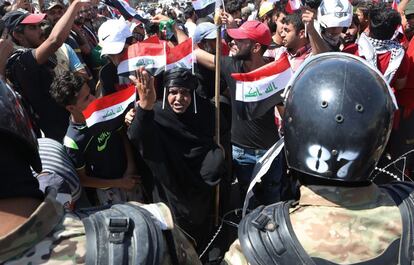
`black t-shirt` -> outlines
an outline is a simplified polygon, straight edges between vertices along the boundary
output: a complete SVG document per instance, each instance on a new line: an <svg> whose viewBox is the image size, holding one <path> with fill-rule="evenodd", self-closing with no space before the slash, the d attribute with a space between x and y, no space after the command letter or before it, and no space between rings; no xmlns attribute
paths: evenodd
<svg viewBox="0 0 414 265"><path fill-rule="evenodd" d="M123 89L124 88L131 83L131 82L127 76L122 75L118 75L117 70L117 66L115 66L112 62L108 62L107 64L102 67L99 74L99 78L101 83L102 88L102 92L101 92L103 96L108 95Z"/></svg>
<svg viewBox="0 0 414 265"><path fill-rule="evenodd" d="M44 133L46 137L51 138L60 142L62 141L68 126L69 114L67 110L56 103L49 93L50 87L54 77L54 67L53 58L43 65L39 65L35 58L33 49L29 49L19 54L10 66L11 74L15 80L15 88L32 107L37 116L35 120L36 123Z"/></svg>
<svg viewBox="0 0 414 265"><path fill-rule="evenodd" d="M221 57L221 75L226 81L230 93L232 106L232 126L231 133L232 143L241 147L255 149L268 149L279 139L278 132L275 122L274 115L274 109L272 108L264 115L256 119L250 120L243 120L238 117L236 108L235 99L236 81L231 76L232 73L240 73L245 72L242 65L243 61L235 59L231 57Z"/></svg>
<svg viewBox="0 0 414 265"><path fill-rule="evenodd" d="M198 80L200 85L198 87L196 91L199 96L206 99L212 99L215 95L215 71L213 70L208 69L202 65L200 64L194 64L195 74ZM226 87L225 81L221 78L220 93L224 93L222 92L225 91Z"/></svg>
<svg viewBox="0 0 414 265"><path fill-rule="evenodd" d="M121 129L111 132L106 131L102 132L98 135L92 135L85 124L76 124L70 121L64 141L64 143L66 150L74 164L76 169L80 169L86 166L86 171L89 176L105 179L116 179L122 177L127 167L127 159L121 133L123 133Z"/></svg>

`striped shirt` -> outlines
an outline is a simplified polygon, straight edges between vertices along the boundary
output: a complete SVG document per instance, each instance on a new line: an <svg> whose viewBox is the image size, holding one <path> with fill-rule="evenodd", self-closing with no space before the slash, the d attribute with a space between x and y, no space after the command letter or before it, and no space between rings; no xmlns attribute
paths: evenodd
<svg viewBox="0 0 414 265"><path fill-rule="evenodd" d="M64 146L60 143L52 139L48 138L38 138L39 152L42 164L43 172L55 173L57 175L61 177L66 181L70 188L72 198L72 202L75 202L80 197L81 193L81 189L80 182L73 164L65 150ZM33 174L36 178L38 174L33 171Z"/></svg>

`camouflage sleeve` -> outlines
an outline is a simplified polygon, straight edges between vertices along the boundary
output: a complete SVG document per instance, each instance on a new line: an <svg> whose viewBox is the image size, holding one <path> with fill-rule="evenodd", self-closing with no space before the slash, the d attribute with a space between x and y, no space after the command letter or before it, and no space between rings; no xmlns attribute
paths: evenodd
<svg viewBox="0 0 414 265"><path fill-rule="evenodd" d="M233 243L225 254L224 261L225 263L223 264L232 265L247 265L250 263L248 263L246 258L242 252L241 246L239 241L238 239L233 242Z"/></svg>

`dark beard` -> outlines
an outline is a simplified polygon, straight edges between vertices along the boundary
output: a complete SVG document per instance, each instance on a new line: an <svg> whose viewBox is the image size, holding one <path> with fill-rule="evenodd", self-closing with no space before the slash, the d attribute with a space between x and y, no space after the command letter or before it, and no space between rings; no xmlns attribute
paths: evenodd
<svg viewBox="0 0 414 265"><path fill-rule="evenodd" d="M240 60L247 61L251 60L251 49L252 45L250 45L243 50L239 50L239 52L235 55L233 56L235 60Z"/></svg>
<svg viewBox="0 0 414 265"><path fill-rule="evenodd" d="M357 36L353 36L349 38L342 38L341 36L340 41L340 43L344 44L355 43L355 42L357 38Z"/></svg>
<svg viewBox="0 0 414 265"><path fill-rule="evenodd" d="M232 57L236 60L240 60L247 61L251 59L251 55L250 52L246 53L240 53L240 52L238 53Z"/></svg>

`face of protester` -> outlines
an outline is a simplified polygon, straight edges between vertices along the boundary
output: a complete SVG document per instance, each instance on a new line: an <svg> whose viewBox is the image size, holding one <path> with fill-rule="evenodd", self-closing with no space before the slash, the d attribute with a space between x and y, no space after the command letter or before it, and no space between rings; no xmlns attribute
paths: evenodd
<svg viewBox="0 0 414 265"><path fill-rule="evenodd" d="M261 22L267 24L267 26L268 26L271 33L274 33L276 31L277 25L275 21L274 22L273 17L274 16L270 17L266 15L261 19Z"/></svg>
<svg viewBox="0 0 414 265"><path fill-rule="evenodd" d="M26 48L36 48L40 46L44 40L44 36L43 38L41 27L39 22L39 24L27 25L24 26L24 29L22 33L13 33L15 37L20 45Z"/></svg>
<svg viewBox="0 0 414 265"><path fill-rule="evenodd" d="M94 95L90 94L90 89L86 82L84 83L82 87L77 96L76 104L66 106L66 108L69 112L74 113L82 113L92 101L96 99Z"/></svg>
<svg viewBox="0 0 414 265"><path fill-rule="evenodd" d="M93 11L91 5L87 5L80 8L82 9L79 11L79 15L85 20L87 21L91 21L92 19L92 15L93 17L92 13Z"/></svg>
<svg viewBox="0 0 414 265"><path fill-rule="evenodd" d="M120 63L122 59L123 53L129 46L130 45L126 43L123 49L120 53L116 54L109 54L107 55L110 59L114 65L118 66Z"/></svg>
<svg viewBox="0 0 414 265"><path fill-rule="evenodd" d="M137 25L134 29L132 33L133 36L136 41L140 41L139 42L144 40L145 36L145 28L144 30L142 23L141 25Z"/></svg>
<svg viewBox="0 0 414 265"><path fill-rule="evenodd" d="M47 18L51 23L53 25L55 25L62 16L63 16L64 12L63 8L59 6L56 6L51 9L47 11L46 10Z"/></svg>
<svg viewBox="0 0 414 265"><path fill-rule="evenodd" d="M322 34L322 38L330 45L332 46L336 46L339 44L342 31L343 31L343 27L333 27L331 28L326 28Z"/></svg>
<svg viewBox="0 0 414 265"><path fill-rule="evenodd" d="M355 12L357 15L360 22L361 28L361 30L364 30L368 25L368 18L366 18L361 10L357 8Z"/></svg>
<svg viewBox="0 0 414 265"><path fill-rule="evenodd" d="M273 18L276 23L277 27L277 29L276 33L280 36L282 31L283 31L283 26L284 24L282 23L283 17L284 19L286 15L283 13L279 13L278 15L274 15Z"/></svg>
<svg viewBox="0 0 414 265"><path fill-rule="evenodd" d="M294 24L283 24L283 28L281 34L283 47L284 45L288 50L295 51L301 47L299 47L300 43L300 36L301 32L297 33L293 25Z"/></svg>
<svg viewBox="0 0 414 265"><path fill-rule="evenodd" d="M353 22L350 27L347 29L345 33L341 33L341 38L342 38L344 43L354 43L356 40L358 36L359 29Z"/></svg>
<svg viewBox="0 0 414 265"><path fill-rule="evenodd" d="M231 49L235 51L234 55L233 57L238 60L250 60L252 55L252 48L253 44L251 40L247 39L237 40L235 39L232 47ZM234 45L235 46L237 47L233 47Z"/></svg>
<svg viewBox="0 0 414 265"><path fill-rule="evenodd" d="M413 37L414 33L414 14L409 14L411 15L406 15L406 18L407 22L405 28L405 33L408 39L411 39Z"/></svg>
<svg viewBox="0 0 414 265"><path fill-rule="evenodd" d="M191 97L191 92L189 89L182 87L171 87L169 88L168 89L168 97L167 99L169 104L173 111L177 114L181 114L185 112L191 103L192 98Z"/></svg>

